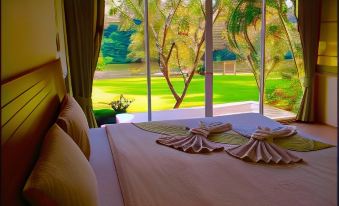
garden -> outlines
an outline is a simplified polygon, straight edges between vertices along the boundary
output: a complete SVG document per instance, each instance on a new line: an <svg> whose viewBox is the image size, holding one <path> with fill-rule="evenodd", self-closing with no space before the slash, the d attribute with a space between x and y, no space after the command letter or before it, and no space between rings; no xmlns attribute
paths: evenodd
<svg viewBox="0 0 339 206"><path fill-rule="evenodd" d="M94 112L97 119L109 118L111 122L115 122L112 118L115 114L112 109L110 103L119 99L122 93L128 100L133 100L126 111L131 113L138 112L147 112L147 83L146 77L130 77L126 78L104 79L94 80L93 87L93 102ZM239 74L237 75L214 75L213 100L213 104L221 104L233 102L252 101L258 101L259 93L253 75L249 74ZM283 108L287 110L296 112L299 93L290 88L292 79L276 79L272 78L267 80L265 103L270 104L279 104L278 107ZM152 111L172 109L175 100L172 98L171 93L166 84L163 77L151 77L152 88ZM204 76L200 75L196 75L192 81L188 90L188 94L182 104L180 108L188 108L204 105ZM173 78L174 87L179 90L182 89L181 77ZM280 92L280 94L270 95L274 92ZM292 104L296 108L291 108ZM277 97L281 97L279 100Z"/></svg>
<svg viewBox="0 0 339 206"><path fill-rule="evenodd" d="M153 1L149 0L149 26L150 32L149 39L150 45L152 105L152 111L204 106L205 70L204 66L205 44L205 14L203 1L197 0L184 1L180 0ZM105 17L114 16L118 18L120 22L108 22L104 31L101 49L97 67L97 78L94 79L92 96L94 111L97 118L114 114L110 104L123 96L129 103L128 112L147 112L147 84L145 64L143 1L133 0L119 1L113 0L106 3L108 9ZM260 1L226 0L215 0L213 4L213 57L214 65L222 65L226 62L233 62L236 73L228 72L220 72L220 68L214 67L213 96L213 104L222 104L231 102L258 101L259 93L260 62L261 8ZM297 112L302 94L303 89L302 78L304 74L300 39L294 14L295 2L288 0L266 0L266 33L265 84L264 103L288 111Z"/></svg>

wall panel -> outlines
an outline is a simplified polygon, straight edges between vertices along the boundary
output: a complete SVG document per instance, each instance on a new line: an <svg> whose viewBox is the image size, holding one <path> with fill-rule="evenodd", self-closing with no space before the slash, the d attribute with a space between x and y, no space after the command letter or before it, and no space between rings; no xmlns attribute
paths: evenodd
<svg viewBox="0 0 339 206"><path fill-rule="evenodd" d="M1 49L1 81L8 79L37 66L42 65L57 58L56 35L54 0L32 0L28 1L16 0L1 0L1 40L2 44Z"/></svg>

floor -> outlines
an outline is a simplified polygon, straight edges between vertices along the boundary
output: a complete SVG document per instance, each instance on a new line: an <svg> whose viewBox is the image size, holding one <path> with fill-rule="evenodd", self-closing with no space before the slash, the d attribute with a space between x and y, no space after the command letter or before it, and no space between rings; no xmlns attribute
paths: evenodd
<svg viewBox="0 0 339 206"><path fill-rule="evenodd" d="M295 122L290 124L291 125L295 125L299 131L301 131L307 134L312 134L312 136L313 138L321 140L329 144L336 145L337 145L338 134L337 131L337 127L316 123L304 123Z"/></svg>

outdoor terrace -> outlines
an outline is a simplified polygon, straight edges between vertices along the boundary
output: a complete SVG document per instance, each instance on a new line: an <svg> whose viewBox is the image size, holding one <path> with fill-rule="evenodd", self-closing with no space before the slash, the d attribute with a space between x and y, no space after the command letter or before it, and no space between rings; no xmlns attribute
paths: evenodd
<svg viewBox="0 0 339 206"><path fill-rule="evenodd" d="M181 119L194 118L200 118L205 117L205 110L203 106L198 107L194 107L159 111L152 111L152 121L169 120ZM258 113L259 109L258 102L252 101L246 101L242 102L230 103L214 105L213 112L215 116L229 115L233 114L246 113ZM289 121L295 119L296 114L268 105L264 105L264 112L265 116L278 121ZM148 117L146 112L141 113L128 113L120 114L116 115L116 119L117 123L128 123L132 122L134 123L147 121Z"/></svg>

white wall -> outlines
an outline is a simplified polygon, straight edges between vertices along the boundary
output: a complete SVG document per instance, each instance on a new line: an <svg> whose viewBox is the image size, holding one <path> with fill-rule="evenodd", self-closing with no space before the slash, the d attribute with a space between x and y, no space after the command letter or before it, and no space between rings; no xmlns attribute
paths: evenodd
<svg viewBox="0 0 339 206"><path fill-rule="evenodd" d="M338 73L337 57L337 0L323 0L322 12L321 21L321 25L318 58L318 65L317 72L315 80L315 92L316 100L315 104L316 108L315 114L318 122L323 123L337 127L337 71Z"/></svg>
<svg viewBox="0 0 339 206"><path fill-rule="evenodd" d="M59 58L60 56L62 65L64 71L67 71L66 50L63 33L63 23L55 20L62 21L62 0L31 0L27 1L21 0L1 0L1 56L1 81L11 78L25 71L44 64ZM58 30L60 34L60 52L57 51L57 46L56 39Z"/></svg>
<svg viewBox="0 0 339 206"><path fill-rule="evenodd" d="M337 127L337 76L335 75L323 74L317 74L316 77L316 106L316 115L317 121L333 126Z"/></svg>

